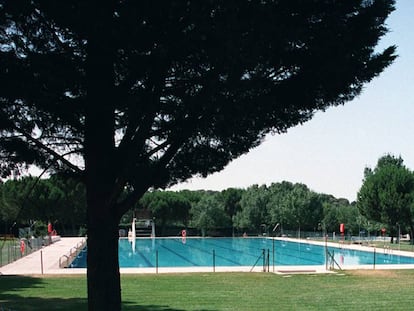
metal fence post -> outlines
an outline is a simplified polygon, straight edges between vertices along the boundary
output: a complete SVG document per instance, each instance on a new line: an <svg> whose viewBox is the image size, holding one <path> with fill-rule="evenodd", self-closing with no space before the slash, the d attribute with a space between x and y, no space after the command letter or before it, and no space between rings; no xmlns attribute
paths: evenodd
<svg viewBox="0 0 414 311"><path fill-rule="evenodd" d="M215 251L213 248L213 272L215 272Z"/></svg>
<svg viewBox="0 0 414 311"><path fill-rule="evenodd" d="M270 251L271 250L267 249L267 272L270 272Z"/></svg>
<svg viewBox="0 0 414 311"><path fill-rule="evenodd" d="M41 265L41 273L43 276L43 271L44 273L43 268L43 252L41 249L40 253Z"/></svg>
<svg viewBox="0 0 414 311"><path fill-rule="evenodd" d="M158 274L158 250L156 250L156 274Z"/></svg>
<svg viewBox="0 0 414 311"><path fill-rule="evenodd" d="M262 250L263 260L263 272L266 272L266 250L264 249Z"/></svg>

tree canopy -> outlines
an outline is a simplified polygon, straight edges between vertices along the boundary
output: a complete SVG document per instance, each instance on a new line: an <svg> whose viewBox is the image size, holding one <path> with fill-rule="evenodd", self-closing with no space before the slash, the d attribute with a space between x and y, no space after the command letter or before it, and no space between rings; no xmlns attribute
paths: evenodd
<svg viewBox="0 0 414 311"><path fill-rule="evenodd" d="M393 234L398 233L397 228L408 227L413 234L414 230L413 224L414 208L414 174L404 165L402 157L395 157L389 154L380 158L376 166L373 170L370 168L365 168L363 184L357 195L357 205L363 215L370 219L386 224Z"/></svg>
<svg viewBox="0 0 414 311"><path fill-rule="evenodd" d="M0 2L0 78L3 83L0 92L0 172L3 177L18 173L30 163L55 172L65 172L83 179L86 185L88 240L88 301L90 310L120 310L120 283L117 253L117 224L123 213L143 195L148 188L166 187L197 174L204 176L221 169L229 162L260 143L268 132L280 133L311 118L315 111L342 104L358 95L365 84L384 70L395 58L395 47L389 47L379 52L375 50L378 40L386 33L385 20L395 7L393 0L337 0L193 1L99 1L5 0ZM123 195L126 188L130 195Z"/></svg>
<svg viewBox="0 0 414 311"><path fill-rule="evenodd" d="M26 225L34 221L41 221L45 223L51 222L59 234L68 235L69 233L78 235L79 227L86 223L86 213L85 188L83 184L78 181L68 178L64 178L54 175L47 179L37 179L33 177L24 177L17 180L7 180L4 184L0 186L0 222L3 221L6 227L4 233L10 234L10 227L15 222L18 224Z"/></svg>
<svg viewBox="0 0 414 311"><path fill-rule="evenodd" d="M189 211L191 207L190 202L182 195L178 193L169 191L156 191L152 192L148 192L140 199L139 204L151 212L156 221L157 225L161 226L160 234L164 235L166 225L170 223L174 223L176 221L180 221L184 224L188 224L189 215Z"/></svg>

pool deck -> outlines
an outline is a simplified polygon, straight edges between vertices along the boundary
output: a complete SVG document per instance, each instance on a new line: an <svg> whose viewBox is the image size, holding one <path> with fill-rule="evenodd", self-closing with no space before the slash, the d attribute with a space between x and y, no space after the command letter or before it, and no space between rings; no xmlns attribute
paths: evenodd
<svg viewBox="0 0 414 311"><path fill-rule="evenodd" d="M86 269L67 269L59 268L59 259L64 256L67 256L73 248L83 241L85 241L85 238L79 237L65 237L60 239L52 244L19 259L7 265L0 267L0 275L37 275L46 274L44 275L53 274L86 274Z"/></svg>
<svg viewBox="0 0 414 311"><path fill-rule="evenodd" d="M65 237L43 248L7 265L0 267L0 275L34 275L38 276L45 275L69 275L71 274L86 275L86 268L59 268L59 259L69 254L72 249L81 243L85 239L80 237L68 238ZM193 267L174 268L170 267L166 268L120 268L120 274L143 274L166 273L214 272L250 272L252 268L244 266L242 267ZM269 265L269 272L281 274L301 274L332 273L332 270L327 270L325 265L319 266L277 266ZM349 244L327 243L328 246L373 252L375 248L373 247L356 244ZM387 265L381 264L374 267L378 270L383 269L414 269L414 264L409 264ZM400 255L414 257L414 253L395 250L385 250L381 248L376 250L378 252L387 252L396 255ZM373 265L344 265L342 270L361 269L374 269ZM325 245L325 242L321 242L308 240L302 240L299 242L317 245ZM263 266L256 266L252 272L263 272ZM281 239L298 242L298 239L281 238L277 239Z"/></svg>
<svg viewBox="0 0 414 311"><path fill-rule="evenodd" d="M381 242L379 241L371 245L342 243L335 242L313 241L315 240L301 239L301 240L289 238L276 238L279 240L283 240L295 242L299 242L307 244L332 247L342 249L355 250L369 252L375 252L378 254L382 253L403 256L410 257L414 257L414 252L404 251L392 249L388 249L381 247ZM403 269L414 269L414 264L377 264L374 266L373 264L363 265L349 265L343 264L341 266L342 270L357 270L368 269L372 270Z"/></svg>

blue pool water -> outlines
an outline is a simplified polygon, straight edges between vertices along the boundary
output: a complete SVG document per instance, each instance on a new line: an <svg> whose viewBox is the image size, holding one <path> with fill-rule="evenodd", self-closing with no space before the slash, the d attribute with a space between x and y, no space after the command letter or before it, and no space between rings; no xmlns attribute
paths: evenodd
<svg viewBox="0 0 414 311"><path fill-rule="evenodd" d="M311 244L277 240L262 238L189 238L185 239L177 238L163 238L147 239L139 238L133 243L127 239L119 239L119 259L120 267L156 267L158 262L158 267L191 267L220 266L252 266L256 263L262 265L263 249L265 254L269 253L269 259L271 266L273 263L273 245L274 247L274 264L283 266L300 265L325 265L325 247ZM386 253L376 252L374 260L374 253L355 250L328 247L330 253L334 254L335 261L341 265L357 265L374 264L414 264L414 258ZM84 250L73 263L71 267L86 267L86 250Z"/></svg>

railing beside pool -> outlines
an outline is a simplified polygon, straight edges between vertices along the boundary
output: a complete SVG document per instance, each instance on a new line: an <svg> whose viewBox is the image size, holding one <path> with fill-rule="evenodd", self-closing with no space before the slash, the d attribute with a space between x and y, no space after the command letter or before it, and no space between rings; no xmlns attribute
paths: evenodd
<svg viewBox="0 0 414 311"><path fill-rule="evenodd" d="M86 244L86 239L82 239L81 241L77 243L74 247L71 248L67 254L63 255L59 258L59 268L65 268L69 267L72 262L74 261L81 251L85 248Z"/></svg>

